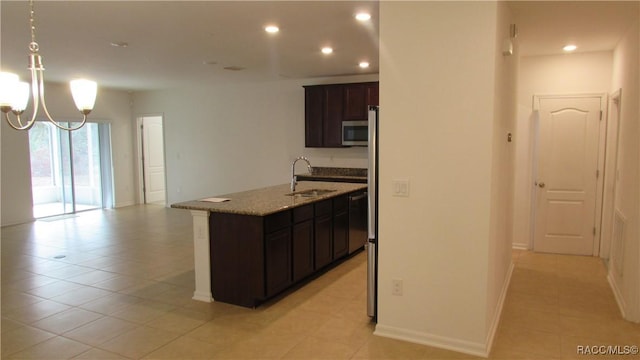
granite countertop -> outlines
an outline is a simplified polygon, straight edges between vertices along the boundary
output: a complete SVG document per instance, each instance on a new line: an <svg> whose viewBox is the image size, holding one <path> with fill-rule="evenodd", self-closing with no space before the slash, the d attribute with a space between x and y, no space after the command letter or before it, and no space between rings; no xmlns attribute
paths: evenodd
<svg viewBox="0 0 640 360"><path fill-rule="evenodd" d="M285 184L241 192L216 196L218 198L225 198L231 200L218 203L196 200L172 204L172 208L207 211L221 213L230 213L246 215L264 216L284 210L349 193L359 190L366 189L366 184L310 181L299 181L296 187L296 192L313 189L324 189L337 190L332 192L321 195L310 197L289 196L285 195L291 193L290 188L290 184Z"/></svg>

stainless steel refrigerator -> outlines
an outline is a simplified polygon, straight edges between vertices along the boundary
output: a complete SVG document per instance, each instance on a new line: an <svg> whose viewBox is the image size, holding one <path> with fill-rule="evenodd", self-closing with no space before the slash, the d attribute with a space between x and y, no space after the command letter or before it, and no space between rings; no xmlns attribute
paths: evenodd
<svg viewBox="0 0 640 360"><path fill-rule="evenodd" d="M379 106L370 106L368 114L368 184L368 232L367 255L368 262L367 271L367 313L375 321L377 321L377 271L378 249L378 185L377 181L378 177L378 132Z"/></svg>

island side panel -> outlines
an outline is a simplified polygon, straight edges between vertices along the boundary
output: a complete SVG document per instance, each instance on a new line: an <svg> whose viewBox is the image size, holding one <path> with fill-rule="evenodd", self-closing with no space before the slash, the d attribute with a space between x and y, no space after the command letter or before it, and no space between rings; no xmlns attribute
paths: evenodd
<svg viewBox="0 0 640 360"><path fill-rule="evenodd" d="M213 301L211 290L210 248L209 231L209 211L191 210L193 225L194 253L195 289L193 299L198 301L209 302Z"/></svg>
<svg viewBox="0 0 640 360"><path fill-rule="evenodd" d="M211 213L209 219L210 224L211 258L211 287L214 300L252 308L265 299L264 274L264 217L224 213Z"/></svg>

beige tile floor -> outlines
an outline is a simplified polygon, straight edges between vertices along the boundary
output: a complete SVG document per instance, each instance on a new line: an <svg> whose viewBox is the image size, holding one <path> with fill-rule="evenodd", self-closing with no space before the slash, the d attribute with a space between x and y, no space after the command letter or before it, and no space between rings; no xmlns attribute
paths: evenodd
<svg viewBox="0 0 640 360"><path fill-rule="evenodd" d="M190 213L186 211L152 206L135 206L121 209L89 212L70 218L2 228L2 359L9 359L409 359L477 359L472 356L374 336L373 326L365 314L366 259L361 253L288 295L252 310L221 303L208 304L191 300L194 280ZM537 254L521 251L513 251L515 268L491 357L497 359L589 359L576 354L576 345L640 345L640 326L622 320L605 278L605 268L597 258Z"/></svg>

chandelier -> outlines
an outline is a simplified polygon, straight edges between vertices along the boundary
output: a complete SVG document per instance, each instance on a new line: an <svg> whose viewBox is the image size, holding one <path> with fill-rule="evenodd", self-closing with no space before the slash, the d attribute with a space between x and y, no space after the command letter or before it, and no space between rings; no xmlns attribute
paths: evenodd
<svg viewBox="0 0 640 360"><path fill-rule="evenodd" d="M33 0L29 0L31 41L29 45L29 68L31 75L31 86L26 82L20 81L17 75L5 72L0 72L0 109L9 125L16 130L29 130L35 123L40 104L48 120L60 129L71 131L81 128L85 123L88 115L94 107L97 90L97 82L82 79L72 80L70 84L72 95L76 106L83 116L81 123L75 127L67 127L54 120L50 114L45 103L44 84L44 67L42 61L42 57L38 54L39 46L35 39L35 28ZM28 105L30 92L33 100L33 113L30 120L23 119L22 115ZM14 115L15 119L13 122L9 113Z"/></svg>

